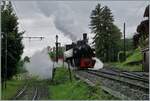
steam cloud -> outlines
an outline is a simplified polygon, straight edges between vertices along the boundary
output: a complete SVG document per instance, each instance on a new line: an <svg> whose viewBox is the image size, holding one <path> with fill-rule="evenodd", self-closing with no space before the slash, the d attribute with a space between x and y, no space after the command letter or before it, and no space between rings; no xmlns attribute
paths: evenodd
<svg viewBox="0 0 150 101"><path fill-rule="evenodd" d="M48 79L52 77L52 73L53 63L50 59L48 55L48 53L47 48L43 49L42 51L38 51L35 53L34 54L31 58L30 61L30 63L26 63L25 66L27 70L30 74L34 76L37 76L41 79Z"/></svg>
<svg viewBox="0 0 150 101"><path fill-rule="evenodd" d="M39 0L36 4L39 9L41 12L42 13L47 17L53 17L54 19L54 23L57 29L61 31L64 34L69 37L72 41L76 41L77 39L81 38L83 32L86 32L82 29L84 28L79 27L79 23L76 18L75 15L68 5L64 3L60 2L39 2Z"/></svg>

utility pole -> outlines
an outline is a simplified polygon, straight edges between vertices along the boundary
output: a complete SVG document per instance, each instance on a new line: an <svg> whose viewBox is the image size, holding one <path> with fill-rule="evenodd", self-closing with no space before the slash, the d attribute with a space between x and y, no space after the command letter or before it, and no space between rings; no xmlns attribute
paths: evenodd
<svg viewBox="0 0 150 101"><path fill-rule="evenodd" d="M124 29L123 27L124 31L123 29L124 37L124 62L126 59L126 52L125 39L125 21L124 24Z"/></svg>
<svg viewBox="0 0 150 101"><path fill-rule="evenodd" d="M5 58L4 62L5 60L4 70L5 74L4 72L4 88L8 87L7 86L7 51L8 53L7 46L7 33L1 32L3 36L1 37L4 37L5 41ZM38 37L21 37L24 38L28 38L29 40L34 39L40 38L41 40L45 37L40 37L42 36Z"/></svg>
<svg viewBox="0 0 150 101"><path fill-rule="evenodd" d="M6 88L7 82L6 84L7 78L7 33L1 32L2 36L5 40L4 39L5 43L5 44L4 48L5 46L4 51L5 58L4 63L5 63L4 66L4 78L3 85L4 83L4 88Z"/></svg>
<svg viewBox="0 0 150 101"><path fill-rule="evenodd" d="M55 42L56 46L56 62L58 62L58 51L59 45L60 45L62 44L58 42L58 35L56 35L56 44Z"/></svg>
<svg viewBox="0 0 150 101"><path fill-rule="evenodd" d="M7 32L5 35L5 89L7 85Z"/></svg>
<svg viewBox="0 0 150 101"><path fill-rule="evenodd" d="M59 45L58 40L58 35L56 35L56 44L55 42L56 46L56 62L58 62L58 43Z"/></svg>
<svg viewBox="0 0 150 101"><path fill-rule="evenodd" d="M56 35L56 43L55 41L56 49L56 62L58 62L58 46L59 44L58 39L58 35ZM56 67L53 66L52 77L52 83L54 81L55 71L56 71Z"/></svg>

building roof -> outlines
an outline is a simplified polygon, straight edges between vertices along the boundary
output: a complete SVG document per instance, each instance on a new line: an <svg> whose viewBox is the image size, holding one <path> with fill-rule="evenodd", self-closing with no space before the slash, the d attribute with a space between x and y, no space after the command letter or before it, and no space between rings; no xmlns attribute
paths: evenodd
<svg viewBox="0 0 150 101"><path fill-rule="evenodd" d="M145 10L144 15L144 17L149 17L149 5L148 5Z"/></svg>

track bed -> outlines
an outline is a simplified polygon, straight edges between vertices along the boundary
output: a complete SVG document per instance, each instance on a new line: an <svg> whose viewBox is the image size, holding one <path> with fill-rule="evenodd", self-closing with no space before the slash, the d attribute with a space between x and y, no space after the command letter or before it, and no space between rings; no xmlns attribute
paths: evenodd
<svg viewBox="0 0 150 101"><path fill-rule="evenodd" d="M81 79L88 83L89 84L93 86L98 85L104 89L106 91L116 97L127 100L127 99L134 100L148 100L149 98L149 79L147 75L146 76L144 72L143 74L141 73L133 72L121 71L109 69L104 69L106 68L95 71L97 70L83 70L75 71L76 76Z"/></svg>

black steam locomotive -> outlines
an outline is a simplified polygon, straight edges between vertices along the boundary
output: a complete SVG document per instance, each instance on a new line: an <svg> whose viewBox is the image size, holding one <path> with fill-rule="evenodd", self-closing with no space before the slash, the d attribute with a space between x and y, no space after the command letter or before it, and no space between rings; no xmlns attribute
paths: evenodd
<svg viewBox="0 0 150 101"><path fill-rule="evenodd" d="M94 51L95 50L91 48L88 44L87 34L85 32L83 35L83 40L79 40L75 43L74 43L67 45L66 46L66 53L69 52L67 53L71 55L67 57L67 55L65 59L68 63L69 61L73 67L76 67L81 69L92 68L94 67L95 62L96 61L91 58L95 56Z"/></svg>

